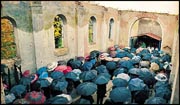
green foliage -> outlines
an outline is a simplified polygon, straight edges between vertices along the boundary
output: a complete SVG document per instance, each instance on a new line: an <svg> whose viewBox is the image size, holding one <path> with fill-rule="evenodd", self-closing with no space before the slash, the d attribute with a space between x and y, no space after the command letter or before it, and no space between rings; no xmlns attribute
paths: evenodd
<svg viewBox="0 0 180 105"><path fill-rule="evenodd" d="M13 27L9 20L5 19L1 19L1 58L3 59L14 58L16 55L16 46L14 40L14 34Z"/></svg>

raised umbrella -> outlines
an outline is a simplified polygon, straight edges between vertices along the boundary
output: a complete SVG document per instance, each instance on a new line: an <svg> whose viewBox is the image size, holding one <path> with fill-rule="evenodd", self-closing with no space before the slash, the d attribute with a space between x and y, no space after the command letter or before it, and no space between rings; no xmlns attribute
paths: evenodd
<svg viewBox="0 0 180 105"><path fill-rule="evenodd" d="M113 86L120 87L127 87L128 86L128 82L125 80L120 78L116 78L112 80Z"/></svg>
<svg viewBox="0 0 180 105"><path fill-rule="evenodd" d="M21 97L22 95L26 93L26 86L22 85L23 84L19 84L14 86L13 86L10 91L12 93L17 97Z"/></svg>
<svg viewBox="0 0 180 105"><path fill-rule="evenodd" d="M76 73L72 72L67 72L69 73L65 74L65 78L66 78L70 79L74 81L78 81L79 79L78 80L78 75Z"/></svg>
<svg viewBox="0 0 180 105"><path fill-rule="evenodd" d="M132 91L145 90L146 88L146 84L144 84L143 80L142 80L138 78L134 78L130 80L128 84L128 86L131 92Z"/></svg>
<svg viewBox="0 0 180 105"><path fill-rule="evenodd" d="M166 104L166 100L160 97L150 97L150 98L146 100L144 104Z"/></svg>
<svg viewBox="0 0 180 105"><path fill-rule="evenodd" d="M131 94L130 90L125 87L117 87L111 90L113 91L110 92L110 96L109 96L112 100L114 102L122 102L129 101L131 98Z"/></svg>
<svg viewBox="0 0 180 105"><path fill-rule="evenodd" d="M46 98L42 92L33 91L28 93L27 93L24 98L31 104L44 104L44 103L46 99Z"/></svg>
<svg viewBox="0 0 180 105"><path fill-rule="evenodd" d="M108 76L102 75L101 74L99 75L95 78L94 83L99 85L103 84L107 84L109 82L110 78L106 77Z"/></svg>
<svg viewBox="0 0 180 105"><path fill-rule="evenodd" d="M97 85L95 83L89 82L84 82L80 84L79 84L76 89L78 94L80 95L87 96L94 94L97 90Z"/></svg>
<svg viewBox="0 0 180 105"><path fill-rule="evenodd" d="M80 79L84 80L82 81L86 81L93 80L95 77L96 79L97 73L97 71L93 70L89 70L91 71L85 71L80 74Z"/></svg>

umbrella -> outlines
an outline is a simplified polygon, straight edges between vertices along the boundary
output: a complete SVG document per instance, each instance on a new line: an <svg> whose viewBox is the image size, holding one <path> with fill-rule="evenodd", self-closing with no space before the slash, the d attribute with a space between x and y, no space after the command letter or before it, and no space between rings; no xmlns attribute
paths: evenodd
<svg viewBox="0 0 180 105"><path fill-rule="evenodd" d="M93 65L92 63L87 61L88 62L86 62L82 65L82 69L83 71L87 71L92 70L90 69L94 66Z"/></svg>
<svg viewBox="0 0 180 105"><path fill-rule="evenodd" d="M165 62L163 68L166 70L172 70L172 64L168 62Z"/></svg>
<svg viewBox="0 0 180 105"><path fill-rule="evenodd" d="M130 61L125 61L127 60L120 62L120 67L125 68L127 68L129 71L129 69L133 68L133 63Z"/></svg>
<svg viewBox="0 0 180 105"><path fill-rule="evenodd" d="M27 93L24 98L28 101L29 101L30 104L44 104L44 103L46 99L46 98L43 93L34 91Z"/></svg>
<svg viewBox="0 0 180 105"><path fill-rule="evenodd" d="M54 71L58 71L62 72L67 69L67 66L65 65L61 65L57 66L54 70Z"/></svg>
<svg viewBox="0 0 180 105"><path fill-rule="evenodd" d="M79 77L82 72L80 69L75 69L71 71L77 74L77 79L81 79Z"/></svg>
<svg viewBox="0 0 180 105"><path fill-rule="evenodd" d="M164 82L168 80L166 75L163 73L158 73L155 77L156 80L160 81L164 81Z"/></svg>
<svg viewBox="0 0 180 105"><path fill-rule="evenodd" d="M96 59L94 58L95 59L91 59L89 62L93 63L91 64L94 65L96 64Z"/></svg>
<svg viewBox="0 0 180 105"><path fill-rule="evenodd" d="M169 83L167 82L169 81L162 82L164 81L157 81L154 86L154 89L156 89L160 87L170 87Z"/></svg>
<svg viewBox="0 0 180 105"><path fill-rule="evenodd" d="M71 61L69 66L73 67L71 68L74 69L79 69L81 67L82 63L80 60L73 60L72 63Z"/></svg>
<svg viewBox="0 0 180 105"><path fill-rule="evenodd" d="M103 73L108 73L108 71L105 65L99 65L101 66L97 66L96 69L98 73L98 74Z"/></svg>
<svg viewBox="0 0 180 105"><path fill-rule="evenodd" d="M134 99L136 103L140 104L144 104L145 100L148 99L149 95L149 91L147 90L138 90L140 91L136 91L134 95Z"/></svg>
<svg viewBox="0 0 180 105"><path fill-rule="evenodd" d="M113 86L120 87L127 87L128 83L126 80L119 78L115 78L114 80L113 78L112 84L113 82Z"/></svg>
<svg viewBox="0 0 180 105"><path fill-rule="evenodd" d="M134 78L130 80L128 85L130 90L130 91L134 91L143 90L146 88L146 84L144 84L143 80L142 80L138 78Z"/></svg>
<svg viewBox="0 0 180 105"><path fill-rule="evenodd" d="M171 56L168 54L166 54L161 57L161 58L163 62L167 62L165 61L170 62L171 62Z"/></svg>
<svg viewBox="0 0 180 105"><path fill-rule="evenodd" d="M66 66L68 67L62 72L65 74L72 71L72 68L70 66Z"/></svg>
<svg viewBox="0 0 180 105"><path fill-rule="evenodd" d="M123 68L117 68L113 73L114 76L118 76L116 75L123 73L127 73L127 69Z"/></svg>
<svg viewBox="0 0 180 105"><path fill-rule="evenodd" d="M139 75L140 69L138 68L132 68L127 72L130 74L132 74Z"/></svg>
<svg viewBox="0 0 180 105"><path fill-rule="evenodd" d="M22 77L20 80L19 84L21 84L25 86L27 86L31 84L31 78L27 77Z"/></svg>
<svg viewBox="0 0 180 105"><path fill-rule="evenodd" d="M16 98L14 94L12 93L7 94L9 95L5 95L5 100L6 104L9 104L13 102ZM1 97L2 97L2 96L1 95Z"/></svg>
<svg viewBox="0 0 180 105"><path fill-rule="evenodd" d="M80 74L80 79L84 80L82 81L93 80L95 78L96 78L97 75L94 70L94 73L93 70L89 70L91 71L85 71Z"/></svg>
<svg viewBox="0 0 180 105"><path fill-rule="evenodd" d="M119 74L118 74L116 78L120 78L126 80L128 83L130 79L130 76L127 74L123 73Z"/></svg>
<svg viewBox="0 0 180 105"><path fill-rule="evenodd" d="M43 73L39 75L39 79L44 79L48 77L48 73L46 72L41 72Z"/></svg>
<svg viewBox="0 0 180 105"><path fill-rule="evenodd" d="M109 81L111 79L103 75L99 75L95 78L94 83L99 85L103 84L107 84Z"/></svg>
<svg viewBox="0 0 180 105"><path fill-rule="evenodd" d="M109 96L112 100L114 102L122 102L129 101L131 98L131 94L130 90L125 87L117 87L111 90L113 91L110 92L110 96Z"/></svg>
<svg viewBox="0 0 180 105"><path fill-rule="evenodd" d="M151 54L149 55L147 54L143 56L142 59L142 60L149 61L151 60Z"/></svg>
<svg viewBox="0 0 180 105"><path fill-rule="evenodd" d="M162 99L164 98L158 97L152 97L148 99L147 99L145 103L146 104L166 104L166 100Z"/></svg>
<svg viewBox="0 0 180 105"><path fill-rule="evenodd" d="M30 75L30 70L25 70L22 74L23 77L29 77Z"/></svg>
<svg viewBox="0 0 180 105"><path fill-rule="evenodd" d="M139 56L133 56L132 59L133 62L138 62L138 64L141 60L141 57Z"/></svg>
<svg viewBox="0 0 180 105"><path fill-rule="evenodd" d="M65 104L69 103L68 99L65 97L57 95L57 96L50 98L44 102L46 103L44 104Z"/></svg>
<svg viewBox="0 0 180 105"><path fill-rule="evenodd" d="M57 71L53 71L50 75L50 77L54 79L58 79L64 76L65 75L61 72Z"/></svg>
<svg viewBox="0 0 180 105"><path fill-rule="evenodd" d="M38 69L36 73L36 74L40 75L44 72L47 72L47 67L42 67Z"/></svg>
<svg viewBox="0 0 180 105"><path fill-rule="evenodd" d="M63 91L66 87L67 89L68 83L68 82L64 80L53 80L51 86L53 90Z"/></svg>
<svg viewBox="0 0 180 105"><path fill-rule="evenodd" d="M26 87L24 85L18 84L20 85L16 85L11 88L10 92L14 94L16 96L20 96L20 97L24 94L26 93Z"/></svg>
<svg viewBox="0 0 180 105"><path fill-rule="evenodd" d="M115 70L117 66L115 62L114 61L110 61L106 63L106 66L107 70Z"/></svg>
<svg viewBox="0 0 180 105"><path fill-rule="evenodd" d="M65 78L68 78L74 81L78 81L79 79L78 80L78 75L76 73L72 72L67 72L69 73L65 74Z"/></svg>
<svg viewBox="0 0 180 105"><path fill-rule="evenodd" d="M150 69L150 70L154 71L158 71L159 69L159 65L158 64L153 62L152 64L151 62Z"/></svg>
<svg viewBox="0 0 180 105"><path fill-rule="evenodd" d="M157 64L161 64L160 63L159 59L153 59L149 61L152 63L153 63L153 62Z"/></svg>
<svg viewBox="0 0 180 105"><path fill-rule="evenodd" d="M76 89L78 94L81 95L88 96L94 94L95 91L96 93L97 89L97 85L91 82L84 82L80 84L79 84Z"/></svg>
<svg viewBox="0 0 180 105"><path fill-rule="evenodd" d="M48 77L50 79L45 78L47 79L40 79L38 80L40 83L41 88L50 86L51 82L52 82L52 78ZM50 80L50 81L49 82L49 80Z"/></svg>
<svg viewBox="0 0 180 105"><path fill-rule="evenodd" d="M143 67L149 68L150 62L151 61L140 61L140 66Z"/></svg>
<svg viewBox="0 0 180 105"><path fill-rule="evenodd" d="M145 68L141 68L139 74L139 78L143 80L145 84L150 85L154 84L155 82L155 80L153 74L148 70L150 69Z"/></svg>
<svg viewBox="0 0 180 105"><path fill-rule="evenodd" d="M162 86L155 89L155 96L157 97L161 97L167 100L169 100L171 97L171 91L168 87L164 87Z"/></svg>

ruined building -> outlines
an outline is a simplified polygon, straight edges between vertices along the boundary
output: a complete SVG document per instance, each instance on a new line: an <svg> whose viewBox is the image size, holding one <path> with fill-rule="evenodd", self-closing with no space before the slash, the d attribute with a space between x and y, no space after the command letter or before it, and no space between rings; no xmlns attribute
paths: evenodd
<svg viewBox="0 0 180 105"><path fill-rule="evenodd" d="M153 44L149 44L149 46L153 46L168 53L172 56L172 60L173 68L171 74L171 81L173 85L173 89L171 103L177 103L176 101L180 99L177 93L179 86L179 16L162 13L145 12L135 11L119 10L108 7L100 6L95 4L91 4L87 2L70 1L1 1L1 28L4 33L4 36L8 33L9 36L4 37L12 43L6 45L12 50L1 58L1 63L7 64L12 69L15 62L19 62L21 66L22 71L27 70L31 70L31 72L35 72L39 68L46 65L51 62L61 60L67 60L73 57L78 56L87 56L90 51L94 50L107 51L108 47L116 44L122 46L131 46L135 47L138 40L146 40L142 37L147 37L152 40L147 40L146 43L154 42ZM2 22L10 23L6 26L12 31L3 30ZM62 34L56 36L55 33L57 31ZM61 40L56 40L56 37L61 37ZM1 51L6 50L1 48ZM1 37L2 39L2 31L1 33Z"/></svg>

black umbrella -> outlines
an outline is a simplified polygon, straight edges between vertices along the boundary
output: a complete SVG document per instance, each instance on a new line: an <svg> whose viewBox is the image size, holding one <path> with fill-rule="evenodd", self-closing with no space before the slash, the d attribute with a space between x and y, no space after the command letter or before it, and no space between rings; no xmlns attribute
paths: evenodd
<svg viewBox="0 0 180 105"><path fill-rule="evenodd" d="M136 103L140 104L144 104L145 100L148 99L149 95L149 91L147 90L138 90L140 91L136 91L134 95L134 99Z"/></svg>
<svg viewBox="0 0 180 105"><path fill-rule="evenodd" d="M74 61L70 62L70 67L71 65L72 69L79 69L81 67L82 63L80 60L72 60Z"/></svg>
<svg viewBox="0 0 180 105"><path fill-rule="evenodd" d="M139 78L143 80L145 84L149 85L153 85L155 83L155 79L152 73L151 71L150 73L150 70L146 68L141 68L139 74Z"/></svg>
<svg viewBox="0 0 180 105"><path fill-rule="evenodd" d="M80 95L87 96L94 94L97 90L97 85L91 82L84 82L80 84L79 84L76 89L78 94Z"/></svg>
<svg viewBox="0 0 180 105"><path fill-rule="evenodd" d="M110 96L109 96L112 100L114 102L122 102L129 101L131 98L131 94L130 90L125 87L117 87L111 90L113 91L110 92Z"/></svg>
<svg viewBox="0 0 180 105"><path fill-rule="evenodd" d="M19 84L21 84L25 86L31 85L30 84L31 82L31 78L27 77L22 77L20 80Z"/></svg>
<svg viewBox="0 0 180 105"><path fill-rule="evenodd" d="M50 86L52 81L52 79L48 77L50 79L39 79L38 81L40 82L41 88Z"/></svg>
<svg viewBox="0 0 180 105"><path fill-rule="evenodd" d="M164 98L158 97L152 97L148 99L147 99L145 103L146 104L166 104L166 100L162 99Z"/></svg>

